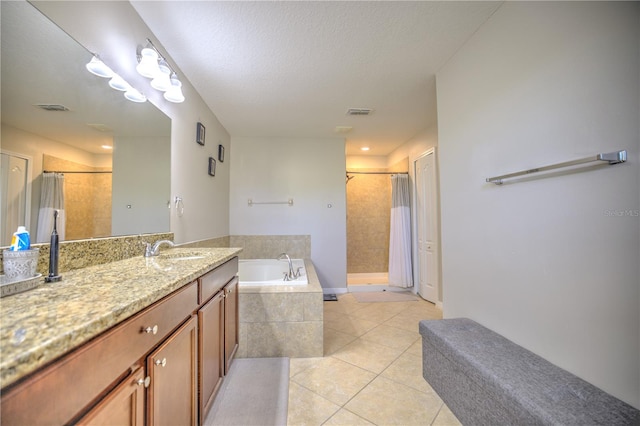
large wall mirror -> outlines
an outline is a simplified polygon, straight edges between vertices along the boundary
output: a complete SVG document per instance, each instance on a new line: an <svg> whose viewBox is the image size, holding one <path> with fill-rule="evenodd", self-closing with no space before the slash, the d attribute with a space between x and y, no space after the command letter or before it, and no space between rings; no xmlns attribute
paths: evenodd
<svg viewBox="0 0 640 426"><path fill-rule="evenodd" d="M107 80L89 73L85 67L93 55L26 1L5 2L1 4L1 135L2 167L0 193L2 200L0 215L1 229L0 246L7 246L18 225L26 225L32 235L32 241L48 242L50 230L42 231L42 200L51 172L55 173L64 189L65 240L169 231L171 120L149 102L136 103L125 100L123 93L110 88Z"/></svg>

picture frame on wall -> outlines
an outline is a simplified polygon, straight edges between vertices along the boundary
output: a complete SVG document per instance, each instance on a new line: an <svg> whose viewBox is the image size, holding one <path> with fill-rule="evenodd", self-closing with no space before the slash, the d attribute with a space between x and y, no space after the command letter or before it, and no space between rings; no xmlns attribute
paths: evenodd
<svg viewBox="0 0 640 426"><path fill-rule="evenodd" d="M205 126L200 122L197 123L197 128L196 141L197 143L203 146L205 145Z"/></svg>
<svg viewBox="0 0 640 426"><path fill-rule="evenodd" d="M213 157L209 157L208 168L208 174L211 176L215 176L216 165L216 161Z"/></svg>
<svg viewBox="0 0 640 426"><path fill-rule="evenodd" d="M224 162L225 149L223 145L221 143L218 148L218 159L221 163Z"/></svg>

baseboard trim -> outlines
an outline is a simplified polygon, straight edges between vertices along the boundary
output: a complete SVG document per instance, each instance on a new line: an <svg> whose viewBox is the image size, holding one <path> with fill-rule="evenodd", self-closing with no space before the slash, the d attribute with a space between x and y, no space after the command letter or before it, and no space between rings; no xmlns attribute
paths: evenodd
<svg viewBox="0 0 640 426"><path fill-rule="evenodd" d="M353 285L348 285L347 288L348 292L378 292L382 291L397 292L406 292L408 291L413 292L413 288L403 288L391 286L387 284L357 284Z"/></svg>
<svg viewBox="0 0 640 426"><path fill-rule="evenodd" d="M348 293L347 288L342 287L340 288L323 288L323 294L344 294Z"/></svg>

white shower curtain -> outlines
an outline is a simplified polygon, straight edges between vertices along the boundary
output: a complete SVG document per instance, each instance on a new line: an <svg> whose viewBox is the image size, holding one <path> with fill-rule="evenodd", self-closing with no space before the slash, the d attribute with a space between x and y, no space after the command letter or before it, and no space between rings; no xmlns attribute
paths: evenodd
<svg viewBox="0 0 640 426"><path fill-rule="evenodd" d="M413 282L411 252L411 234L410 211L409 178L407 174L396 174L391 176L392 188L392 202L390 232L389 259L389 270L388 277L390 286L406 288L413 286Z"/></svg>
<svg viewBox="0 0 640 426"><path fill-rule="evenodd" d="M41 197L36 238L38 243L45 243L50 242L50 236L53 229L53 218L54 210L58 210L57 227L57 232L59 237L59 241L64 241L65 237L65 222L64 199L64 175L59 173L43 173L42 178Z"/></svg>

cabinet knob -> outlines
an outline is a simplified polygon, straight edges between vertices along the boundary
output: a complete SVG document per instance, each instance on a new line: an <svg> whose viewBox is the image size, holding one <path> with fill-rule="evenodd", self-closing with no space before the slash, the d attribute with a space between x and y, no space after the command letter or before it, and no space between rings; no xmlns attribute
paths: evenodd
<svg viewBox="0 0 640 426"><path fill-rule="evenodd" d="M163 360L155 360L155 365L158 366L162 366L162 367L166 366L166 358L161 359Z"/></svg>
<svg viewBox="0 0 640 426"><path fill-rule="evenodd" d="M156 325L152 326L154 327L147 327L142 329L142 331L148 334L157 334L158 330L158 326Z"/></svg>
<svg viewBox="0 0 640 426"><path fill-rule="evenodd" d="M149 375L143 379L142 378L137 380L136 383L138 385L143 385L146 389L149 385L151 380Z"/></svg>

